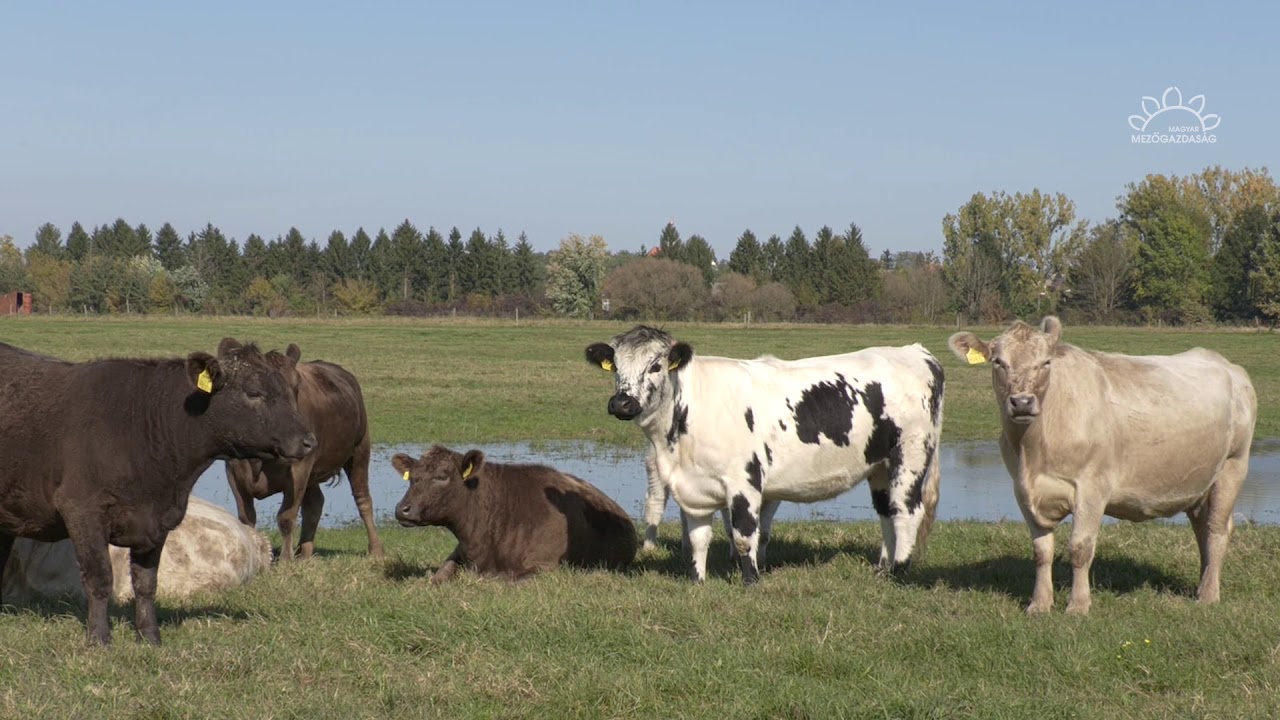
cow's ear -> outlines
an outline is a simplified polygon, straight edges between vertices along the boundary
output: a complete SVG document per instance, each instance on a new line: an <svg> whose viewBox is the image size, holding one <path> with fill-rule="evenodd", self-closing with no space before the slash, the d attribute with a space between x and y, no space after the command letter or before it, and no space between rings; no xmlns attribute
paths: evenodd
<svg viewBox="0 0 1280 720"><path fill-rule="evenodd" d="M668 371L674 371L683 367L692 359L694 353L693 349L688 343L682 342L677 342L671 349L668 354Z"/></svg>
<svg viewBox="0 0 1280 720"><path fill-rule="evenodd" d="M217 355L220 357L225 357L231 352L244 347L241 343L233 338L229 337L224 337L220 342L217 351Z"/></svg>
<svg viewBox="0 0 1280 720"><path fill-rule="evenodd" d="M604 370L610 372L616 371L614 362L615 354L614 348L607 343L599 342L588 346L585 351L585 356L589 364L599 366Z"/></svg>
<svg viewBox="0 0 1280 720"><path fill-rule="evenodd" d="M219 361L209 354L202 352L192 352L186 360L186 370L189 380L197 390L206 394L211 394L221 389L225 383L225 376L221 371Z"/></svg>
<svg viewBox="0 0 1280 720"><path fill-rule="evenodd" d="M393 466L402 476L405 481L409 481L410 472L414 462L413 458L403 453L397 453L390 459Z"/></svg>
<svg viewBox="0 0 1280 720"><path fill-rule="evenodd" d="M1055 316L1047 316L1042 319L1041 326L1041 331L1049 336L1050 346L1056 346L1061 336L1062 325L1060 320Z"/></svg>
<svg viewBox="0 0 1280 720"><path fill-rule="evenodd" d="M949 338L948 345L957 357L969 364L980 364L989 361L991 350L989 344L981 340L971 332L963 331L954 334Z"/></svg>
<svg viewBox="0 0 1280 720"><path fill-rule="evenodd" d="M286 356L295 364L299 362L301 354L299 346L295 343L291 343L286 350Z"/></svg>
<svg viewBox="0 0 1280 720"><path fill-rule="evenodd" d="M485 462L485 455L480 449L472 449L462 456L459 467L461 473L461 477L465 480L479 474Z"/></svg>

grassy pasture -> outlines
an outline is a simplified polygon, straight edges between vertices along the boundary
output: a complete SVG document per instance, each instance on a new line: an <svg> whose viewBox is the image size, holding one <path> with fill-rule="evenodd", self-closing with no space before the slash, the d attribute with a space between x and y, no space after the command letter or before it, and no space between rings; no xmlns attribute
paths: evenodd
<svg viewBox="0 0 1280 720"><path fill-rule="evenodd" d="M1056 563L1057 607L1049 617L1025 617L1032 572L1026 531L1016 524L942 523L936 528L926 561L898 582L876 576L870 564L880 542L878 524L788 523L778 527L762 584L744 589L729 571L722 537L711 546L711 578L701 587L685 581L674 527L664 532L662 547L623 575L562 570L514 585L464 574L453 584L432 588L425 579L453 547L444 530L387 528L383 536L390 558L380 564L365 559L363 530L321 530L317 559L275 568L239 589L182 603L160 602L163 647L155 649L135 643L128 609L113 610L114 646L90 649L83 640L83 609L53 604L17 610L0 618L0 716L8 718L129 717L164 718L684 718L1265 718L1280 714L1280 629L1280 529L1243 526L1236 533L1225 570L1222 604L1204 608L1191 601L1198 565L1190 529L1166 524L1107 526L1100 537L1092 614L1085 618L1064 615L1069 565Z"/></svg>
<svg viewBox="0 0 1280 720"><path fill-rule="evenodd" d="M630 324L461 320L356 319L352 320L273 320L242 318L79 318L74 317L28 318L0 321L0 341L74 360L113 355L182 355L197 349L213 352L220 338L229 335L274 349L298 342L306 359L321 358L344 365L362 381L376 443L435 441L457 444L527 440L590 440L602 443L637 446L643 441L637 428L609 417L603 408L612 390L611 376L584 363L584 346L627 329ZM841 352L868 346L922 343L941 359L947 376L944 440L995 439L999 434L988 366L967 367L945 345L954 328L889 326L732 325L672 324L667 328L705 354L738 357L772 354L785 359ZM1134 354L1170 354L1199 345L1216 350L1250 371L1259 397L1258 437L1280 437L1280 337L1269 332L1067 327L1063 339L1086 348ZM988 340L999 332L998 328L970 328Z"/></svg>
<svg viewBox="0 0 1280 720"><path fill-rule="evenodd" d="M625 574L560 571L514 585L464 574L455 584L432 588L425 580L453 546L445 530L385 528L386 561L365 559L363 529L320 530L316 560L275 568L241 588L184 602L160 601L163 647L155 649L134 642L131 608L113 609L114 645L105 651L85 645L82 607L51 603L0 613L0 718L136 717L155 718L556 718L719 717L752 718L1247 718L1280 716L1280 527L1238 527L1223 572L1223 603L1207 608L1193 603L1199 561L1189 527L1156 523L1107 525L1098 540L1093 611L1084 619L1063 614L1071 570L1063 558L1054 566L1058 605L1049 617L1024 617L1033 574L1028 536L1021 523L938 523L924 561L899 581L876 576L871 565L880 544L878 523L780 523L760 586L744 589L728 564L718 522L708 583L694 587L685 580L674 527L664 527L663 546ZM0 320L0 341L76 360L107 355L174 355L213 347L226 334L276 348L298 341L306 358L323 357L351 368L364 384L376 442L487 442L576 439L638 446L639 431L606 415L609 376L584 364L581 348L628 327L621 324L372 319L275 321L238 318L30 319ZM800 357L871 345L921 341L941 359L948 375L945 439L993 439L997 433L987 368L964 367L944 346L953 328L680 325L669 328L708 355ZM1065 339L1085 347L1136 353L1167 353L1198 345L1216 349L1250 370L1260 399L1259 437L1280 436L1280 366L1275 335L1262 332L1066 328ZM1060 554L1069 529L1058 530Z"/></svg>

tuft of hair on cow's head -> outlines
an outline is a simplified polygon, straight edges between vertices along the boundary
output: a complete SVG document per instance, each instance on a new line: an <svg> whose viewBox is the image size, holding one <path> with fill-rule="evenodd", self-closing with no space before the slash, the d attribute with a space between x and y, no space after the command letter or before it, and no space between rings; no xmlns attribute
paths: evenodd
<svg viewBox="0 0 1280 720"><path fill-rule="evenodd" d="M608 413L621 420L633 420L661 406L672 394L672 375L686 367L693 358L693 349L688 343L678 342L668 333L661 329L640 325L613 337L609 343L595 343L587 347L585 353L587 362L615 374L615 393L608 402Z"/></svg>
<svg viewBox="0 0 1280 720"><path fill-rule="evenodd" d="M992 366L992 380L998 406L1004 419L1018 425L1029 425L1041 414L1044 397L1049 387L1051 363L1059 353L1062 324L1056 316L1045 316L1038 328L1019 320L990 342L983 342L970 332L959 332L950 337L948 344L956 355L971 364L978 364L989 361Z"/></svg>
<svg viewBox="0 0 1280 720"><path fill-rule="evenodd" d="M440 445L435 445L417 460L400 452L391 458L392 465L410 485L394 510L397 519L403 526L446 525L464 510L468 493L478 487L479 477L485 463L484 453L476 448L462 454Z"/></svg>
<svg viewBox="0 0 1280 720"><path fill-rule="evenodd" d="M304 457L315 446L315 435L304 426L298 411L296 395L282 371L282 365L292 368L293 362L278 353L263 355L255 344L243 344L232 338L224 338L219 344L217 358L201 353L192 353L186 360L186 371L195 388L187 403L188 412L203 416L222 443L219 456L241 459L280 459L295 461Z"/></svg>

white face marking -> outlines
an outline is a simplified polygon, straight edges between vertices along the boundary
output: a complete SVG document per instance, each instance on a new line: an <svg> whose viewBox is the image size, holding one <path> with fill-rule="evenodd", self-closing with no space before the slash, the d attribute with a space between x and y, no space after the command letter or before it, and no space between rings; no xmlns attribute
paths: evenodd
<svg viewBox="0 0 1280 720"><path fill-rule="evenodd" d="M620 347L616 345L614 359L617 393L626 395L636 399L640 405L642 414L647 411L660 400L669 381L667 357L671 344L657 340L652 340L641 344L623 343Z"/></svg>

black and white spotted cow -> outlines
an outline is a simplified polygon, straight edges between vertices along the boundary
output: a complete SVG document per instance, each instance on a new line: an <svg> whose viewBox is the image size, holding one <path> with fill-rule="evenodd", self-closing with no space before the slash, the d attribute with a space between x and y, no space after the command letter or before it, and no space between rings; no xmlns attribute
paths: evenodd
<svg viewBox="0 0 1280 720"><path fill-rule="evenodd" d="M745 584L757 581L774 513L781 501L812 502L833 498L866 478L882 527L881 568L895 572L907 566L914 547L926 541L938 498L938 452L943 410L944 376L939 362L921 345L872 348L845 354L786 361L768 356L749 360L694 355L692 347L661 330L641 325L606 342L586 347L587 362L616 374L616 391L607 404L611 416L638 424L649 439L657 473L687 517L693 580L704 580L713 512L727 508Z"/></svg>

